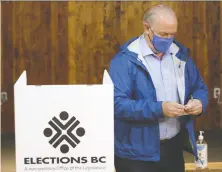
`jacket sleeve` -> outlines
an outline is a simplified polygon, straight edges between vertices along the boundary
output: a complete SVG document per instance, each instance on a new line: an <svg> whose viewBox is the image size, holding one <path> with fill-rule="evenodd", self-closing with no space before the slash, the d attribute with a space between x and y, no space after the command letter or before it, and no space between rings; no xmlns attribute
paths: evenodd
<svg viewBox="0 0 222 172"><path fill-rule="evenodd" d="M133 88L133 84L134 80L130 70L132 70L132 63L131 63L127 60L121 60L122 56L121 58L115 59L111 61L109 69L109 73L111 78L114 85L114 107L115 119L119 119L137 122L145 122L149 120L156 120L157 122L157 119L163 117L162 106L162 102L154 101L152 98L148 99L135 100L132 98Z"/></svg>
<svg viewBox="0 0 222 172"><path fill-rule="evenodd" d="M201 101L202 105L202 111L198 116L202 115L206 110L208 103L208 89L203 80L198 69L190 57L189 61L190 61L189 77L191 81L191 88L192 92L191 92L193 99L197 99Z"/></svg>

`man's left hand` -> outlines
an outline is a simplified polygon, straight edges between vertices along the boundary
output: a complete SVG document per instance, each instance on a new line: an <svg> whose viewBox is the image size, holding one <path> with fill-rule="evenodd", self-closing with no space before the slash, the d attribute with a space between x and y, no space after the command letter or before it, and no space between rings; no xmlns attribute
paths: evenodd
<svg viewBox="0 0 222 172"><path fill-rule="evenodd" d="M196 99L191 99L193 100L189 100L187 104L185 106L185 112L191 115L197 115L201 113L202 111L202 104L200 100Z"/></svg>

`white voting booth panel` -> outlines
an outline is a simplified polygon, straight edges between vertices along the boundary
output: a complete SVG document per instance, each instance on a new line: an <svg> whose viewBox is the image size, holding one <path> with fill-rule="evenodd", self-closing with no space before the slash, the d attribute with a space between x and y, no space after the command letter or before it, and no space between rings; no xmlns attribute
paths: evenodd
<svg viewBox="0 0 222 172"><path fill-rule="evenodd" d="M105 70L103 84L99 85L43 85L39 86L31 85L27 85L27 81L26 72L24 71L16 83L14 87L15 115L16 158L16 172L27 172L31 171L40 172L52 172L75 171L81 172L85 171L96 172L114 172L114 131L113 86L108 74Z"/></svg>

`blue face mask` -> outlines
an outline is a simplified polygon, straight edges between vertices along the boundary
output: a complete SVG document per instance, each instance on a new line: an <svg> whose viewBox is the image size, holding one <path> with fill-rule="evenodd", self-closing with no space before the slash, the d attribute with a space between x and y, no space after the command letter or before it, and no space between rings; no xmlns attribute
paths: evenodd
<svg viewBox="0 0 222 172"><path fill-rule="evenodd" d="M163 53L164 53L168 50L174 39L173 37L169 38L162 38L154 34L153 35L152 43L154 47L158 52Z"/></svg>

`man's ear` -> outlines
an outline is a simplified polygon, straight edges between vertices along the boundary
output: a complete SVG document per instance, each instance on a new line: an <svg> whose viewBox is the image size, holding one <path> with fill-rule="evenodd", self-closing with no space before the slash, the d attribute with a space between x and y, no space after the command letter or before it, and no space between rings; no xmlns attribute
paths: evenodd
<svg viewBox="0 0 222 172"><path fill-rule="evenodd" d="M147 30L147 26L146 23L143 22L143 26L144 32Z"/></svg>
<svg viewBox="0 0 222 172"><path fill-rule="evenodd" d="M145 32L147 34L149 34L149 26L147 22L143 22L144 33Z"/></svg>
<svg viewBox="0 0 222 172"><path fill-rule="evenodd" d="M143 26L148 29L150 27L148 23L147 22L143 22Z"/></svg>

